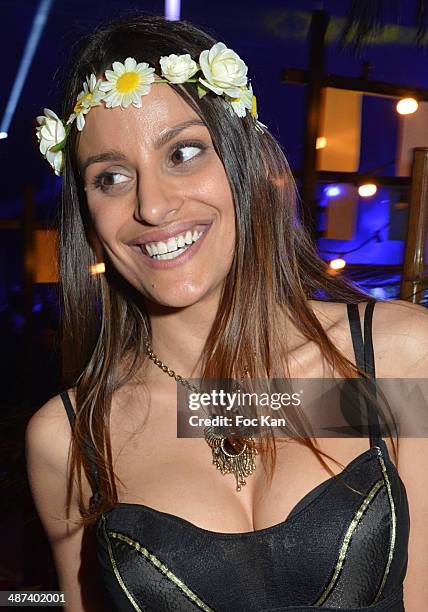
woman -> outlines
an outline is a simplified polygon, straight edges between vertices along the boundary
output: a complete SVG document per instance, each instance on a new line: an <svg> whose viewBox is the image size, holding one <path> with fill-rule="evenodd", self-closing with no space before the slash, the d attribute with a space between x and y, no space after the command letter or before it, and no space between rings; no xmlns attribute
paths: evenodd
<svg viewBox="0 0 428 612"><path fill-rule="evenodd" d="M425 309L402 302L367 304L368 296L342 279L329 276L297 219L293 179L279 145L258 120L246 66L236 53L189 24L145 16L125 19L99 28L79 47L68 75L61 120L49 110L39 120L38 136L42 153L64 179L60 218L60 253L64 327L62 339L67 392L53 398L32 417L27 430L29 476L35 502L53 549L60 582L70 611L106 609L112 603L118 610L294 610L325 609L403 610L403 598L407 610L423 610L428 600L428 558L426 521L428 470L425 439L400 440L400 473L391 457L393 441L381 439L375 425L370 437L287 440L232 438L221 447L251 456L254 466L240 471L226 453L219 457L235 469L235 474L216 472L209 439L176 437L177 386L192 378L294 378L426 376L428 323ZM102 259L106 274L90 275L88 269ZM337 473L350 487L335 487ZM409 509L413 528L408 545ZM329 458L346 470L333 469Z"/></svg>

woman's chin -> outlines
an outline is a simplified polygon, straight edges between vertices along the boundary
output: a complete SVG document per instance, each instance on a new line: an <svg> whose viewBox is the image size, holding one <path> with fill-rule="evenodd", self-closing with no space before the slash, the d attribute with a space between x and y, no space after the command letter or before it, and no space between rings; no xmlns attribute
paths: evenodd
<svg viewBox="0 0 428 612"><path fill-rule="evenodd" d="M205 302L213 292L206 288L191 286L181 287L179 290L175 291L160 289L156 291L156 287L152 287L150 291L144 290L145 299L154 305L157 304L164 307L175 308L184 308L193 306L199 303Z"/></svg>

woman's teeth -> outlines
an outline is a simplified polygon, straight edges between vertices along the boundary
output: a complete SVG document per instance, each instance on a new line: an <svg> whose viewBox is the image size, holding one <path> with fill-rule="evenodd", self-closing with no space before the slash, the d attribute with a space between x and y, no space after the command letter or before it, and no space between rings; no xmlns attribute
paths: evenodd
<svg viewBox="0 0 428 612"><path fill-rule="evenodd" d="M175 237L170 238L167 242L160 241L155 243L149 243L144 245L146 251L153 259L162 260L176 258L189 248L189 246L200 238L203 232L196 230L192 233L189 229L185 234L181 234Z"/></svg>

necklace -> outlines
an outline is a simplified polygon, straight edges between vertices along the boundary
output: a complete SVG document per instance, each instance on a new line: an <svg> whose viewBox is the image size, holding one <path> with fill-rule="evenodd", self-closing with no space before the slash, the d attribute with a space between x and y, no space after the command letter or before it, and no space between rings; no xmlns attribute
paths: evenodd
<svg viewBox="0 0 428 612"><path fill-rule="evenodd" d="M236 491L241 491L242 486L246 485L246 478L256 469L255 456L259 453L255 446L255 441L253 436L249 436L241 437L237 439L229 438L215 431L214 427L207 425L204 429L204 436L206 441L212 450L213 464L223 475L232 473L235 477L236 483ZM178 374L161 361L153 351L148 337L144 337L144 342L149 358L164 372L186 388L195 393L200 393L200 389ZM245 374L249 371L245 368ZM241 383L245 380L243 376Z"/></svg>

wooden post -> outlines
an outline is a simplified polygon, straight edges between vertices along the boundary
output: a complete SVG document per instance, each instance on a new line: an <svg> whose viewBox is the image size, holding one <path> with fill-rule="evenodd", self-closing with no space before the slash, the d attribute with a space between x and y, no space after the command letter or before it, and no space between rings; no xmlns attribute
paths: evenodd
<svg viewBox="0 0 428 612"><path fill-rule="evenodd" d="M322 87L336 88L342 90L357 91L363 93L387 97L400 98L413 97L420 101L428 101L428 89L378 81L367 78L367 73L359 77L354 77L330 74L325 74L322 81ZM284 68L282 74L282 81L285 83L308 84L311 76L309 70L289 68Z"/></svg>
<svg viewBox="0 0 428 612"><path fill-rule="evenodd" d="M417 304L423 297L425 257L425 243L427 238L428 220L428 148L414 148L413 153L413 158L408 221L403 271L400 298Z"/></svg>
<svg viewBox="0 0 428 612"><path fill-rule="evenodd" d="M316 191L317 180L316 157L316 141L319 129L321 106L321 99L324 74L324 46L325 36L329 20L329 15L326 11L318 10L313 12L310 31L310 57L307 99L306 120L306 126L304 143L303 173L301 190L303 206L303 216L314 241L316 237L316 218L317 214Z"/></svg>

